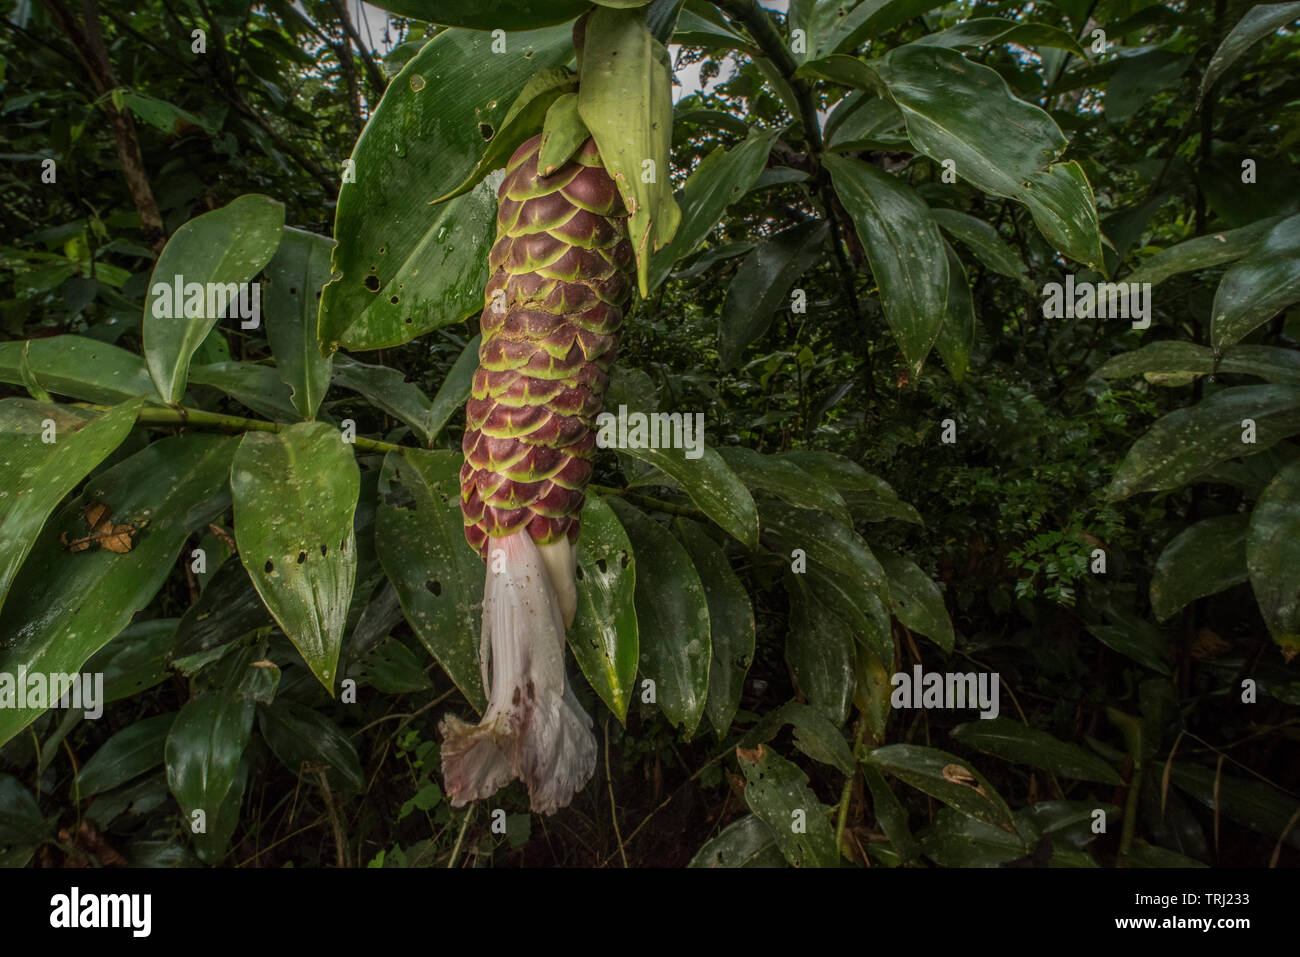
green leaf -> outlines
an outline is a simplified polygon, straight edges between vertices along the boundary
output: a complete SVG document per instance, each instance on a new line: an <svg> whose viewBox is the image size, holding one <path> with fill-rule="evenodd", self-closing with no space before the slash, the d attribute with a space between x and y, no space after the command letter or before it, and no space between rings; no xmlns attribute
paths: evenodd
<svg viewBox="0 0 1300 957"><path fill-rule="evenodd" d="M1118 773L1104 760L1074 744L1060 741L1048 733L1004 718L993 718L962 723L949 733L958 742L1018 765L1026 765L1068 778L1120 786L1123 782Z"/></svg>
<svg viewBox="0 0 1300 957"><path fill-rule="evenodd" d="M693 868L778 868L787 866L770 828L757 815L749 814L732 822L717 835L700 848L687 866Z"/></svg>
<svg viewBox="0 0 1300 957"><path fill-rule="evenodd" d="M699 458L687 458L688 449L666 448L661 449L622 447L618 450L636 459L654 466L679 484L699 509L720 527L746 545L756 548L758 536L758 514L752 497L742 481L733 473L717 451L702 444L700 436ZM603 447L613 447L611 442Z"/></svg>
<svg viewBox="0 0 1300 957"><path fill-rule="evenodd" d="M1108 490L1109 500L1119 500L1141 491L1172 489L1191 481L1216 464L1227 459L1261 452L1300 430L1300 387L1272 385L1226 388L1194 406L1177 410L1159 419L1146 434L1136 441L1116 473ZM1255 443L1243 443L1244 419L1252 419L1256 425Z"/></svg>
<svg viewBox="0 0 1300 957"><path fill-rule="evenodd" d="M110 737L81 769L77 776L76 791L82 799L110 790L162 764L164 760L164 745L177 714L169 713L136 721Z"/></svg>
<svg viewBox="0 0 1300 957"><path fill-rule="evenodd" d="M119 446L134 424L141 400L130 400L98 416L80 415L73 409L16 398L0 400L0 461L5 466L0 475L0 586L1 607L22 564L54 509L88 474Z"/></svg>
<svg viewBox="0 0 1300 957"><path fill-rule="evenodd" d="M954 381L960 385L969 369L971 352L974 344L976 319L973 299L964 266L951 247L945 242L948 265L949 286L944 317L935 346Z"/></svg>
<svg viewBox="0 0 1300 957"><path fill-rule="evenodd" d="M796 54L796 58L816 59L855 48L866 38L878 36L907 20L943 5L941 0L814 0L792 0L787 21L791 29L805 29L806 54Z"/></svg>
<svg viewBox="0 0 1300 957"><path fill-rule="evenodd" d="M944 232L965 245L992 271L1016 280L1024 288L1033 292L1035 288L1028 275L1028 270L1019 254L1013 250L1002 240L993 226L972 216L949 209L936 208L931 210L934 220Z"/></svg>
<svg viewBox="0 0 1300 957"><path fill-rule="evenodd" d="M418 638L477 711L481 714L487 705L478 657L485 564L464 539L464 519L461 511L459 472L463 459L459 452L405 450L386 454L379 484L379 503L375 520L375 545L384 570L397 591L403 613Z"/></svg>
<svg viewBox="0 0 1300 957"><path fill-rule="evenodd" d="M1117 625L1088 625L1087 630L1101 642L1115 651L1161 674L1168 675L1172 673L1166 661L1169 652L1168 643L1164 637L1155 627L1143 622Z"/></svg>
<svg viewBox="0 0 1300 957"><path fill-rule="evenodd" d="M440 204L467 193L481 182L493 170L504 168L518 147L539 131L552 104L565 95L572 95L576 87L576 78L565 68L544 68L533 74L516 97L500 126L489 140L485 151L474 168L460 184L448 192L430 201L430 205Z"/></svg>
<svg viewBox="0 0 1300 957"><path fill-rule="evenodd" d="M453 27L487 31L498 29L509 31L523 31L564 23L574 18L590 7L588 0L378 0L374 6L406 18ZM508 51L519 38L509 37L507 43Z"/></svg>
<svg viewBox="0 0 1300 957"><path fill-rule="evenodd" d="M1247 580L1246 537L1250 515L1234 514L1205 519L1187 527L1166 545L1154 567L1150 587L1151 608L1159 620L1164 621L1189 603L1199 598L1215 594Z"/></svg>
<svg viewBox="0 0 1300 957"><path fill-rule="evenodd" d="M971 868L982 867L991 868L1026 856L1033 848L1016 830L1008 830L987 822L942 808L936 815L934 824L924 831L920 837L923 853L942 867Z"/></svg>
<svg viewBox="0 0 1300 957"><path fill-rule="evenodd" d="M153 396L154 386L141 357L118 347L93 339L70 335L62 335L26 341L0 342L0 382L18 385L24 384L21 368L25 355L32 371L46 389L53 393L99 404L116 404L137 396Z"/></svg>
<svg viewBox="0 0 1300 957"><path fill-rule="evenodd" d="M620 722L624 722L634 686L639 658L639 625L635 605L637 561L626 532L612 509L596 495L587 495L581 516L582 533L578 545L576 570L578 607L573 625L568 632L568 643L585 677Z"/></svg>
<svg viewBox="0 0 1300 957"><path fill-rule="evenodd" d="M1230 268L1223 277L1216 292L1212 309L1211 337L1216 352L1237 342L1288 306L1300 299L1300 213L1278 222L1249 257Z"/></svg>
<svg viewBox="0 0 1300 957"><path fill-rule="evenodd" d="M965 815L996 825L1007 831L1012 831L1012 816L1008 807L989 782L969 764L946 752L933 748L903 744L894 744L875 749L866 756L865 763L887 772Z"/></svg>
<svg viewBox="0 0 1300 957"><path fill-rule="evenodd" d="M791 508L773 500L763 499L760 503L764 542L785 560L795 560L794 549L802 550L806 558L813 591L819 603L823 603L853 627L854 636L874 650L882 660L893 660L892 640L889 635L888 586L884 571L867 544L851 527L819 511Z"/></svg>
<svg viewBox="0 0 1300 957"><path fill-rule="evenodd" d="M431 447L433 440L433 402L416 384L407 382L402 372L385 366L362 363L341 354L336 354L333 370L333 381L337 385L360 394L380 409L409 426L423 445Z"/></svg>
<svg viewBox="0 0 1300 957"><path fill-rule="evenodd" d="M565 93L557 98L547 111L544 120L538 158L539 173L543 176L551 175L572 158L590 134L578 111L578 98L576 93Z"/></svg>
<svg viewBox="0 0 1300 957"><path fill-rule="evenodd" d="M430 442L435 440L455 413L464 407L470 395L473 376L478 364L478 357L481 335L476 335L466 345L444 379L433 400L427 426L431 436Z"/></svg>
<svg viewBox="0 0 1300 957"><path fill-rule="evenodd" d="M908 826L907 812L880 772L868 764L863 763L860 770L871 794L872 806L877 822L903 861L915 860L920 854L920 850Z"/></svg>
<svg viewBox="0 0 1300 957"><path fill-rule="evenodd" d="M655 682L656 702L671 725L683 729L687 741L693 736L703 714L708 691L711 654L709 610L702 581L685 549L673 538L668 529L627 503L612 496L609 503L628 537L640 567L635 577L635 599L641 675Z"/></svg>
<svg viewBox="0 0 1300 957"><path fill-rule="evenodd" d="M201 594L199 600L185 611L177 630L175 657L182 658L208 651L230 640L241 637L258 628L271 626L274 622L239 558L235 556L226 560L213 574L211 581Z"/></svg>
<svg viewBox="0 0 1300 957"><path fill-rule="evenodd" d="M617 185L629 215L628 230L637 264L638 284L642 297L648 296L651 255L670 241L682 217L673 195L669 161L672 127L672 86L666 50L649 32L644 10L620 10L603 7L593 10L587 21L579 71L578 112L594 138L604 165Z"/></svg>
<svg viewBox="0 0 1300 957"><path fill-rule="evenodd" d="M209 864L222 857L233 826L227 830L222 819L229 816L227 798L242 797L243 788L237 785L242 756L251 734L255 703L251 698L221 692L190 699L176 716L165 741L165 754L168 786L180 806L186 827L194 834L196 849ZM225 840L203 840L224 836ZM205 830L197 830L201 821Z"/></svg>
<svg viewBox="0 0 1300 957"><path fill-rule="evenodd" d="M103 673L103 703L107 704L133 696L166 680L171 677L170 660L180 622L179 618L162 618L136 622L124 629L112 642L89 659L85 666L86 673Z"/></svg>
<svg viewBox="0 0 1300 957"><path fill-rule="evenodd" d="M227 437L193 434L161 439L90 480L82 495L63 506L46 524L12 586L9 600L0 611L0 633L7 638L0 655L0 673L15 674L20 666L30 673L75 673L97 651L125 628L134 614L148 604L171 571L189 533L215 519L229 506L226 488L235 441ZM105 502L113 509L113 521L139 528L132 550L122 555L100 549L71 554L59 543L62 532L74 538L85 535L84 507L91 501ZM40 715L41 709L0 708L0 745Z"/></svg>
<svg viewBox="0 0 1300 957"><path fill-rule="evenodd" d="M904 113L910 138L917 148L937 162L954 161L957 175L984 191L1025 203L1045 237L1065 254L1097 269L1103 268L1099 225L1091 190L1081 168L1075 162L1052 164L1066 146L1066 139L1050 116L1038 107L1016 98L998 72L941 47L913 44L896 49L868 66Z"/></svg>
<svg viewBox="0 0 1300 957"><path fill-rule="evenodd" d="M31 792L12 775L0 774L0 846L11 845L39 844L47 838L52 829L45 821Z"/></svg>
<svg viewBox="0 0 1300 957"><path fill-rule="evenodd" d="M650 289L657 288L669 274L677 261L693 252L715 227L728 206L742 197L763 170L778 132L752 129L746 139L729 151L719 147L701 161L682 188L681 222L670 243L653 257L650 274Z"/></svg>
<svg viewBox="0 0 1300 957"><path fill-rule="evenodd" d="M1260 496L1250 517L1245 552L1253 589L1264 619L1276 641L1289 651L1300 647L1300 461L1294 461L1281 470Z"/></svg>
<svg viewBox="0 0 1300 957"><path fill-rule="evenodd" d="M53 401L52 396L40 383L31 367L30 360L31 339L23 342L19 365L19 373L22 383L32 398L47 403Z"/></svg>
<svg viewBox="0 0 1300 957"><path fill-rule="evenodd" d="M982 17L964 21L951 28L927 35L914 42L918 45L934 45L948 48L977 47L998 44L1012 43L1028 47L1040 46L1066 50L1086 61L1087 54L1072 36L1059 28L1039 23L1025 23L997 17Z"/></svg>
<svg viewBox="0 0 1300 957"><path fill-rule="evenodd" d="M357 754L350 738L332 721L312 708L287 699L277 699L270 704L258 707L258 723L263 735L274 754L290 771L301 775L304 766L327 769L331 785L346 792L357 793L362 791L365 783Z"/></svg>
<svg viewBox="0 0 1300 957"><path fill-rule="evenodd" d="M1192 56L1157 47L1135 51L1130 55L1120 55L1117 67L1107 82L1104 100L1104 114L1110 123L1119 124L1133 116L1163 93L1174 94L1179 80L1191 64Z"/></svg>
<svg viewBox="0 0 1300 957"><path fill-rule="evenodd" d="M285 226L278 250L266 267L268 281L264 290L264 312L267 336L281 380L290 388L292 405L303 420L313 420L330 383L331 360L321 355L316 338L317 318L322 291L331 276L330 260L335 243L332 239Z"/></svg>
<svg viewBox="0 0 1300 957"><path fill-rule="evenodd" d="M403 642L393 638L388 638L371 650L361 662L362 675L365 680L378 690L387 694L399 694L425 690L433 687L421 661Z"/></svg>
<svg viewBox="0 0 1300 957"><path fill-rule="evenodd" d="M1274 226L1282 221L1282 217L1271 217L1238 229L1224 230L1178 243L1145 261L1125 278L1128 283L1141 283L1150 282L1153 286L1174 275L1207 268L1238 260L1255 251Z"/></svg>
<svg viewBox="0 0 1300 957"><path fill-rule="evenodd" d="M211 122L203 119L166 101L133 91L120 91L121 103L142 121L167 134L178 134L182 132L186 123L203 128L210 134L218 132Z"/></svg>
<svg viewBox="0 0 1300 957"><path fill-rule="evenodd" d="M856 680L855 667L856 652L853 634L849 626L812 595L800 576L790 575L787 579L791 603L790 630L786 639L785 656L796 688L812 707L838 728L847 721Z"/></svg>
<svg viewBox="0 0 1300 957"><path fill-rule="evenodd" d="M737 748L738 762L746 780L744 796L749 808L769 829L786 860L795 867L838 867L839 856L828 810L807 786L808 778L798 767L760 744L754 751Z"/></svg>
<svg viewBox="0 0 1300 957"><path fill-rule="evenodd" d="M1259 4L1250 8L1235 25L1219 46L1207 67L1198 94L1197 105L1198 111L1207 93L1230 67L1250 48L1263 39L1300 17L1300 2Z"/></svg>
<svg viewBox="0 0 1300 957"><path fill-rule="evenodd" d="M431 330L460 322L483 307L483 289L488 279L487 253L495 234L496 200L492 176L466 195L432 209L425 203L455 187L475 165L484 150L485 137L497 134L509 106L534 70L563 67L572 57L571 27L561 26L506 37L506 53L492 53L492 34L452 28L432 38L392 81L353 150L351 171L356 179L342 184L335 221L334 278L323 292L317 332L324 355L341 347L357 351L398 345ZM489 30L512 20L512 14L503 10Z"/></svg>
<svg viewBox="0 0 1300 957"><path fill-rule="evenodd" d="M191 357L221 317L220 312L208 306L218 304L208 294L220 284L225 287L225 302L230 303L232 285L252 281L273 256L280 241L284 223L284 204L265 196L251 194L240 197L224 207L199 216L182 225L171 237L154 267L144 311L142 333L145 361L159 396L168 403L179 402L184 394ZM178 314L174 297L177 276L187 289L193 283L204 284L204 302L199 315L191 315L186 296L182 296L183 312Z"/></svg>
<svg viewBox="0 0 1300 957"><path fill-rule="evenodd" d="M830 150L841 153L871 148L895 148L908 149L910 144L903 132L905 125L902 113L893 101L885 97L878 97L865 90L855 90L842 100L828 119L824 133Z"/></svg>
<svg viewBox="0 0 1300 957"><path fill-rule="evenodd" d="M1076 160L1051 165L1047 171L1034 174L1025 181L1023 192L1017 197L1030 211L1040 232L1057 249L1069 257L1105 273L1105 266L1101 248L1101 234L1092 190L1083 169Z"/></svg>
<svg viewBox="0 0 1300 957"><path fill-rule="evenodd" d="M1250 375L1275 383L1300 386L1300 351L1273 346L1237 345L1218 358L1208 347L1180 340L1164 340L1147 344L1137 350L1115 356L1092 374L1102 378L1112 379L1143 375L1152 382L1219 373Z"/></svg>
<svg viewBox="0 0 1300 957"><path fill-rule="evenodd" d="M710 646L712 659L709 665L706 712L720 738L728 733L738 708L744 680L755 653L755 618L749 596L733 570L723 549L709 537L702 526L689 519L678 517L674 522L674 532L686 550L699 576L706 597L710 628Z"/></svg>
<svg viewBox="0 0 1300 957"><path fill-rule="evenodd" d="M338 657L357 568L356 545L353 520L360 489L359 473L352 451L339 430L322 423L299 423L277 433L249 432L242 438L231 468L235 531L241 560L268 609L321 683L333 694Z"/></svg>
<svg viewBox="0 0 1300 957"><path fill-rule="evenodd" d="M882 479L865 471L856 463L835 453L815 451L794 451L782 453L780 457L788 459L818 480L837 489L848 505L855 520L868 523L894 519L920 524L924 524L915 508L909 504L900 501L891 486Z"/></svg>
<svg viewBox="0 0 1300 957"><path fill-rule="evenodd" d="M948 288L948 262L943 242L928 207L910 187L871 164L829 153L823 158L838 195L853 220L879 288L886 319L914 376L918 376L943 322Z"/></svg>
<svg viewBox="0 0 1300 957"><path fill-rule="evenodd" d="M911 560L883 551L877 556L888 578L892 612L905 627L930 638L947 653L952 653L955 641L954 631L945 604L942 592L932 579Z"/></svg>
<svg viewBox="0 0 1300 957"><path fill-rule="evenodd" d="M777 311L790 306L790 288L805 272L822 258L828 227L824 221L815 220L794 226L763 242L749 254L741 264L728 288L719 321L719 364L724 371L734 367L747 347L759 339L767 331Z"/></svg>
<svg viewBox="0 0 1300 957"><path fill-rule="evenodd" d="M846 775L854 772L854 761L852 752L838 725L816 708L798 701L789 701L764 717L742 740L743 745L771 741L787 723L794 728L794 743L797 749L818 762L835 767Z"/></svg>
<svg viewBox="0 0 1300 957"><path fill-rule="evenodd" d="M725 464L749 487L762 489L775 495L789 504L799 508L819 509L847 524L851 522L847 507L842 497L833 487L814 478L791 460L762 454L741 446L725 446L717 449Z"/></svg>
<svg viewBox="0 0 1300 957"><path fill-rule="evenodd" d="M188 383L195 386L208 386L220 390L244 405L258 415L274 421L293 422L298 416L291 400L291 391L274 368L245 362L228 361L191 366Z"/></svg>
<svg viewBox="0 0 1300 957"><path fill-rule="evenodd" d="M1284 843L1290 847L1300 849L1300 832L1292 824L1298 805L1294 797L1260 781L1235 778L1198 765L1175 761L1170 774L1172 782L1205 807L1267 837L1272 843L1282 839L1286 830Z"/></svg>

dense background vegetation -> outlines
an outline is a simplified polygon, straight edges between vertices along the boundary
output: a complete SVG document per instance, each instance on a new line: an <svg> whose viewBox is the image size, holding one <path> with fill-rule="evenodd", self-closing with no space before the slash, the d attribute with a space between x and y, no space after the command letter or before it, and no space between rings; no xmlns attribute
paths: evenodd
<svg viewBox="0 0 1300 957"><path fill-rule="evenodd" d="M83 633L85 670L105 672L112 701L101 721L52 710L0 736L0 859L9 864L468 866L757 864L1266 866L1300 861L1300 683L1292 660L1300 644L1300 96L1299 4L1077 0L1026 3L940 2L650 3L650 25L670 46L677 75L670 166L686 217L722 197L698 233L655 261L664 277L627 322L611 404L706 412L707 431L762 521L762 540L745 543L674 466L602 452L586 559L634 546L640 641L662 698L650 706L618 661L604 687L577 683L603 748L595 781L555 818L532 817L517 783L481 809L451 810L439 788L436 719L475 704L475 664L452 679L475 632L438 603L448 573L477 564L454 523L413 528L402 513L431 514L455 470L477 319L455 311L482 294L481 247L460 249L450 310L426 309L396 344L369 308L308 399L314 359L288 359L316 337L313 296L329 274L329 239L355 264L401 219L426 237L439 215L471 217L485 185L449 214L424 205L470 172L514 97L487 104L465 76L446 81L434 110L483 112L478 128L446 134L465 159L442 170L380 123L419 90L413 59L462 49L443 27L342 2L143 1L122 5L18 0L0 23L0 109L6 133L0 208L0 448L18 454L47 415L75 429L122 403L117 441L75 476L33 527L0 498L1 671L12 670L48 619L51 643ZM318 663L280 631L239 556L289 498L244 521L224 479L240 433L310 417L357 426L355 514L322 516L356 538L338 674L358 682L355 704L326 694ZM1042 108L1069 140L1059 159L1085 173L1105 243L1047 240L1024 203L949 176L890 99L830 53L870 63L929 36L929 47L997 71L1016 98ZM150 279L166 239L199 215L219 210L255 237L270 229L264 329L225 319L202 341L178 387L187 415L156 401L134 407ZM936 355L903 353L898 340L925 323L881 296L883 264L847 180L864 166L889 176L937 222L949 248L913 272L951 270ZM890 711L887 674L919 664L936 672L998 672L1003 693L998 721L966 711ZM1043 286L1102 274L1153 284L1150 329L1117 319L1043 317ZM715 661L707 685L659 671L689 630L666 614L690 577L707 592ZM390 8L480 30L546 26L491 4L401 0ZM135 530L131 553L66 551L58 537L86 535L85 505L103 499ZM172 240L177 261L232 242L220 217ZM958 109L996 130L1008 104L989 94ZM406 164L380 188L362 173L380 148ZM394 446L451 450L408 471ZM626 630L633 578L613 571L613 591ZM219 805L205 835L190 834L190 811ZM346 494L328 475L302 502ZM791 575L790 549L807 548L811 574ZM807 834L786 835L791 809L807 811ZM1256 420L1256 443L1242 444L1242 419Z"/></svg>

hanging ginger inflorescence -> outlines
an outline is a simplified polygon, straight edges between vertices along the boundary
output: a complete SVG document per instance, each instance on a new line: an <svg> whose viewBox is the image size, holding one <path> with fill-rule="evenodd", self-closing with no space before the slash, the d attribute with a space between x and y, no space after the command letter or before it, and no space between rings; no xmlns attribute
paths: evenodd
<svg viewBox="0 0 1300 957"><path fill-rule="evenodd" d="M568 803L594 771L596 746L591 719L571 692L564 667L565 633L576 612L575 554L584 495L596 447L594 421L602 406L618 330L631 295L633 258L622 199L590 138L573 159L549 176L538 175L540 137L534 136L515 151L498 192L497 240L491 251L479 359L467 411L461 491L466 537L487 563L479 657L490 704L475 727L448 715L443 721L442 760L446 789L455 807L488 796L516 777L526 782L534 812L551 813Z"/></svg>

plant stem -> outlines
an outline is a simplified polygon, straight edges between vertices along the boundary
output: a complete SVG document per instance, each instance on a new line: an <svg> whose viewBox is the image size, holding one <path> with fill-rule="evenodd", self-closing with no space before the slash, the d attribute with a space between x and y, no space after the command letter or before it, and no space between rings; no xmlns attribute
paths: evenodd
<svg viewBox="0 0 1300 957"><path fill-rule="evenodd" d="M154 406L142 407L137 416L137 425L173 428L191 428L206 431L218 431L235 433L258 431L279 433L286 428L284 424L226 414L215 413L178 406ZM358 436L352 442L359 449L374 452L402 451L408 447ZM87 408L100 412L107 412L109 407L90 403L75 403L80 407Z"/></svg>
<svg viewBox="0 0 1300 957"><path fill-rule="evenodd" d="M843 836L846 825L848 808L852 792L852 788L856 775L858 753L862 745L866 722L860 713L857 723L855 738L852 753L854 760L854 768L847 776L842 789L838 810L836 832L836 845L837 851L842 853L843 845Z"/></svg>

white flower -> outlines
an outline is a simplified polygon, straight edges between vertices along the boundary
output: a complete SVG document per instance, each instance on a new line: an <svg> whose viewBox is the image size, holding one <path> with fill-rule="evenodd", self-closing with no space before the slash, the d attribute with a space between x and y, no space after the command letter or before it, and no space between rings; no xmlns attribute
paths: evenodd
<svg viewBox="0 0 1300 957"><path fill-rule="evenodd" d="M564 670L565 620L573 615L572 551L567 543L549 546L545 558L526 530L492 541L485 584L480 654L489 707L478 725L469 725L448 714L439 725L444 738L441 751L445 789L454 807L488 797L517 776L527 785L533 811L549 815L567 804L593 773L597 754L592 722L572 693ZM557 586L552 576L564 577L568 577ZM568 599L562 611L560 595ZM502 560L492 560L500 549Z"/></svg>

